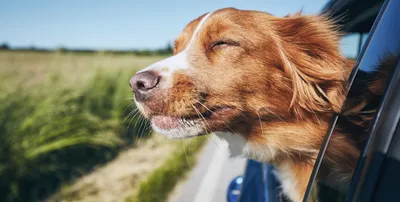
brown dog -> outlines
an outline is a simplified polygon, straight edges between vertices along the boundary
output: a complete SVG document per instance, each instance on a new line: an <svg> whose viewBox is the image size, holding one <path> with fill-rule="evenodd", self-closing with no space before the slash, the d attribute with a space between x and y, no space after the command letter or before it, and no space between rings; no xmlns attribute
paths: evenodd
<svg viewBox="0 0 400 202"><path fill-rule="evenodd" d="M233 153L239 153L251 158L276 165L284 193L293 201L301 201L303 196L317 155L332 116L340 111L347 92L347 80L354 64L339 52L339 35L332 22L322 16L307 16L295 15L281 18L262 12L241 10L227 8L203 15L189 23L175 42L174 55L150 66L137 73L129 82L135 94L135 101L142 114L151 121L152 127L156 132L171 138L185 138L207 134L211 132L227 140ZM359 155L359 149L353 139L346 136L344 130L335 132L326 155L328 160L323 166L327 178L335 179L336 183L348 182ZM348 112L354 114L350 108Z"/></svg>

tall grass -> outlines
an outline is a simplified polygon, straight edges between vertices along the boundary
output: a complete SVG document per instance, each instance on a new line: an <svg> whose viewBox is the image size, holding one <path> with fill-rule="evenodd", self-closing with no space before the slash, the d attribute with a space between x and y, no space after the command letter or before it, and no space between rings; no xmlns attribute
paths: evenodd
<svg viewBox="0 0 400 202"><path fill-rule="evenodd" d="M45 197L52 193L63 183L80 176L92 169L97 165L112 159L124 146L133 144L136 135L146 136L148 134L146 130L147 126L142 127L140 132L138 128L127 127L134 124L139 120L133 117L122 123L124 119L135 107L128 107L133 101L126 98L131 96L127 82L135 70L131 68L104 67L95 65L84 70L73 71L81 60L91 60L84 56L64 56L54 55L48 56L38 55L39 61L30 55L12 55L8 53L1 53L0 58L6 58L9 62L2 62L0 68L3 74L5 83L1 84L0 89L4 89L0 94L0 201L36 201ZM38 82L26 80L30 76L25 73L32 70L27 67L38 63L42 63L34 71L41 69L47 74ZM71 84L65 85L68 77L78 77ZM73 64L69 67L62 63L65 57L71 57L67 61ZM60 66L68 67L70 71L63 69L57 69L57 61L61 62ZM47 69L42 66L52 64ZM25 59L25 63L20 62ZM123 60L128 58L119 58Z"/></svg>

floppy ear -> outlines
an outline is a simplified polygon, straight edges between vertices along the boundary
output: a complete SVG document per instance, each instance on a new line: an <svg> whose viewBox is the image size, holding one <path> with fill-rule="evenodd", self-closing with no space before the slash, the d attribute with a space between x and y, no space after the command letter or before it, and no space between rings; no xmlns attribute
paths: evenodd
<svg viewBox="0 0 400 202"><path fill-rule="evenodd" d="M273 22L278 40L279 57L282 62L281 64L283 69L292 80L293 84L293 96L291 105L296 114L300 115L305 110L315 112L339 112L345 97L347 78L352 68L352 62L350 62L340 53L339 46L339 33L333 23L324 16L305 16L296 15L292 16L287 16L283 18L276 18Z"/></svg>

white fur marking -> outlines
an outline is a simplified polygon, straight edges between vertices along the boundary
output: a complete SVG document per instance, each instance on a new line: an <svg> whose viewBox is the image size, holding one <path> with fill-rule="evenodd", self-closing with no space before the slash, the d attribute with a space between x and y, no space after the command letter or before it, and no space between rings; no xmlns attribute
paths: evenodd
<svg viewBox="0 0 400 202"><path fill-rule="evenodd" d="M242 136L238 134L234 134L229 132L214 132L215 135L220 138L224 140L228 143L230 153L230 157L244 156L246 148L247 148L247 142Z"/></svg>
<svg viewBox="0 0 400 202"><path fill-rule="evenodd" d="M214 134L227 142L228 142L231 155L231 157L242 156L253 159L259 161L265 162L269 161L275 157L277 152L276 153L276 149L267 145L257 145L256 143L248 142L243 136L239 134L235 134L228 132L214 132Z"/></svg>
<svg viewBox="0 0 400 202"><path fill-rule="evenodd" d="M190 39L188 44L184 50L179 53L175 55L155 63L139 71L140 72L151 70L154 70L159 72L161 76L171 79L170 77L174 71L185 69L194 68L188 61L187 54L188 51L191 46L192 45L195 38L198 34L206 20L212 13L212 12L208 14L207 14L199 23Z"/></svg>
<svg viewBox="0 0 400 202"><path fill-rule="evenodd" d="M159 128L155 124L151 123L151 125L154 130L157 134L160 134L165 136L171 139L176 139L192 137L196 136L202 132L202 128L198 121L187 121L181 120L180 123L180 127L167 130Z"/></svg>
<svg viewBox="0 0 400 202"><path fill-rule="evenodd" d="M188 50L191 44L193 43L194 39L200 30L202 26L206 20L213 12L211 12L207 14L200 22L196 28L187 46L184 51Z"/></svg>
<svg viewBox="0 0 400 202"><path fill-rule="evenodd" d="M293 175L293 171L291 168L289 163L285 162L282 162L277 168L276 172L274 173L277 177L278 179L281 183L282 190L286 197L287 196L291 201L296 202L301 202L302 199L297 191L297 183L294 179L296 178Z"/></svg>

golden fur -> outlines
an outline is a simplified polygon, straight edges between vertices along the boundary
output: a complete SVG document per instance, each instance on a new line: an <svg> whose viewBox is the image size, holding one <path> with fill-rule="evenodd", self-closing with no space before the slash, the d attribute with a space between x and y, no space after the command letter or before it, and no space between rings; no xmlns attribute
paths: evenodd
<svg viewBox="0 0 400 202"><path fill-rule="evenodd" d="M250 147L268 150L270 155L264 155L255 151L247 153L248 157L274 164L277 168L284 167L283 172L290 172L291 190L283 190L292 201L300 201L304 193L317 155L332 116L340 112L346 96L348 85L347 81L354 64L339 52L339 33L333 23L326 16L294 14L283 17L276 17L267 13L226 8L213 12L203 25L197 35L192 36L206 14L189 23L175 42L174 55L186 51L188 63L195 68L174 71L171 83L167 85L161 80L157 87L152 90L149 99L138 104L143 114L151 120L153 116L176 117L184 119L200 118L202 131L199 135L217 131L225 131L242 136ZM322 167L322 177L340 176L344 181L348 180L358 159L359 151L356 142L343 131L336 130L333 136ZM347 113L358 114L354 106ZM187 46L193 37L194 41L188 50ZM373 92L379 87L371 87ZM211 115L205 116L210 111Z"/></svg>

